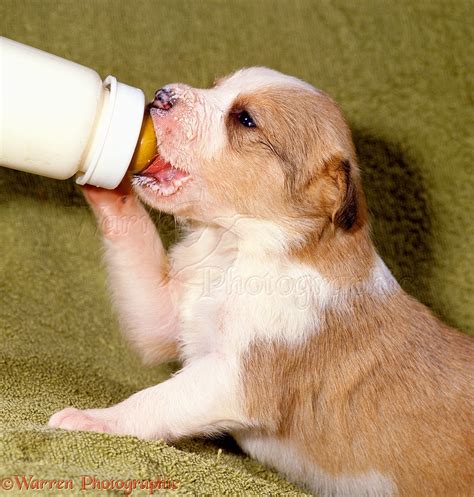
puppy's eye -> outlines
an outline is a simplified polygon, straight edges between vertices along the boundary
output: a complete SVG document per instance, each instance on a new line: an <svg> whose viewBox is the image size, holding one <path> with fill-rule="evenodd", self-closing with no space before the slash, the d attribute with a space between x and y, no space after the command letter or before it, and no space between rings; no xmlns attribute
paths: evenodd
<svg viewBox="0 0 474 497"><path fill-rule="evenodd" d="M239 122L244 126L249 128L253 128L257 126L256 125L253 119L247 111L241 111L236 114L236 116Z"/></svg>

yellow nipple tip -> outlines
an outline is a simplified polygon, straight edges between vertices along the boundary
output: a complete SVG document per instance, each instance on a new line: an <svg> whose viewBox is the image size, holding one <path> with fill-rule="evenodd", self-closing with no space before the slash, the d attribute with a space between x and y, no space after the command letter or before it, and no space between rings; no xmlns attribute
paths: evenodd
<svg viewBox="0 0 474 497"><path fill-rule="evenodd" d="M157 154L157 144L155 132L153 125L152 119L147 109L145 113L136 148L130 164L129 171L136 174L146 168Z"/></svg>

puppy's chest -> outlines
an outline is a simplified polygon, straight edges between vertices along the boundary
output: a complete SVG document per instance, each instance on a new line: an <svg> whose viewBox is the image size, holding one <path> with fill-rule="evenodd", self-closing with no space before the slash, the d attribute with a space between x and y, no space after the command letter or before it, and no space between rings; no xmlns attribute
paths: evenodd
<svg viewBox="0 0 474 497"><path fill-rule="evenodd" d="M252 340L258 338L268 339L285 338L296 340L303 338L309 328L314 326L315 319L314 292L312 286L314 279L299 268L272 259L258 258L238 251L234 240L230 235L217 237L212 233L201 233L200 237L193 235L173 251L173 269L179 273L183 288L179 305L180 334L184 359L190 359L211 353L233 356L244 351Z"/></svg>

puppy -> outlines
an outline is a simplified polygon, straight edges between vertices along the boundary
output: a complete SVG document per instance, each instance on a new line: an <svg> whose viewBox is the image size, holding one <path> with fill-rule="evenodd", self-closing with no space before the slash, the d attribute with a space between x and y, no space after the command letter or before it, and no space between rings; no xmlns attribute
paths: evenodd
<svg viewBox="0 0 474 497"><path fill-rule="evenodd" d="M157 91L151 109L160 155L143 173L133 179L133 192L125 184L115 192L88 187L85 192L102 229L113 300L126 336L148 364L180 359L184 368L167 381L137 393L117 405L103 409L66 409L51 416L49 426L72 430L88 430L171 441L184 437L230 431L245 452L323 497L472 496L472 420L473 341L440 322L430 311L402 290L376 252L370 239L366 206L350 131L337 105L326 94L299 80L265 68L250 68L217 81L213 89L196 89L176 83ZM184 223L184 238L167 253L138 197L150 206L173 215Z"/></svg>

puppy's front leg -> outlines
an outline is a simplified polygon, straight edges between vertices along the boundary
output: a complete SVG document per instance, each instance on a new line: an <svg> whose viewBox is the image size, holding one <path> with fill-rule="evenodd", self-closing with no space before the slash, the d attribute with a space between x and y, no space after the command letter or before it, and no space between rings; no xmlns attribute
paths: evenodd
<svg viewBox="0 0 474 497"><path fill-rule="evenodd" d="M129 181L125 180L117 189L112 191L93 187L84 187L84 193L96 216L98 224L104 236L105 257L108 271L111 292L123 331L146 363L156 363L174 359L177 355L177 304L179 285L177 281L169 279L166 253L153 223L145 209L133 193Z"/></svg>
<svg viewBox="0 0 474 497"><path fill-rule="evenodd" d="M162 439L172 441L185 436L214 433L242 427L245 423L238 404L237 375L228 364L221 359L208 356L191 363L169 380L136 393L124 401L110 408L81 410L69 408L55 414L49 421L49 427L71 430L95 431L123 435L131 435L146 439Z"/></svg>

